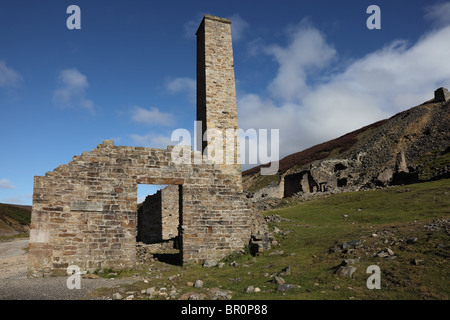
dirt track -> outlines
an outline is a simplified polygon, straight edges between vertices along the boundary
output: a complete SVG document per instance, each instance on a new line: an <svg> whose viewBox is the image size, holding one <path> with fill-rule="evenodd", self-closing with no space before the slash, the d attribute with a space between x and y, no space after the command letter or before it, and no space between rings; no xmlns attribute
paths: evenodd
<svg viewBox="0 0 450 320"><path fill-rule="evenodd" d="M111 287L125 283L130 283L140 280L134 277L114 280L110 279L81 279L81 289L67 289L67 277L28 278L27 277L27 251L22 250L28 246L28 239L23 239L8 242L0 242L0 300L71 300L86 299L88 294L96 289L103 287Z"/></svg>

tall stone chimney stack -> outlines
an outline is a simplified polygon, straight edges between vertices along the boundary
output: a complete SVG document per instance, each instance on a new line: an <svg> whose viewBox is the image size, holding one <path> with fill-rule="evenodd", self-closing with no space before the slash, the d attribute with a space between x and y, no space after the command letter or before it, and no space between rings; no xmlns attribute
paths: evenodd
<svg viewBox="0 0 450 320"><path fill-rule="evenodd" d="M242 188L239 142L238 135L226 136L227 129L237 134L238 125L233 54L231 31L231 21L227 19L209 15L205 15L196 33L197 39L197 121L201 121L203 140L201 144L197 139L197 149L200 145L203 153L206 147L209 160L213 152L217 163L222 163L222 170L235 176L235 182ZM222 133L223 143L212 138L211 129L216 129ZM219 156L223 161L217 161L216 153L223 149L223 157ZM234 150L230 150L229 146L233 146Z"/></svg>

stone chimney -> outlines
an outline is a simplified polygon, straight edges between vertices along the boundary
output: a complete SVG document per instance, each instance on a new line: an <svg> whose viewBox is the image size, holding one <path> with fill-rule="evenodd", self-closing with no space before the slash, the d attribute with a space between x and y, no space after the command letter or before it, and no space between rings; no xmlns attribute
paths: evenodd
<svg viewBox="0 0 450 320"><path fill-rule="evenodd" d="M450 93L446 88L442 87L434 91L435 98L435 102L442 102L449 101L450 99Z"/></svg>
<svg viewBox="0 0 450 320"><path fill-rule="evenodd" d="M197 139L197 145L204 154L206 146L209 160L214 155L214 162L221 165L223 171L234 175L237 184L241 186L241 170L239 141L238 137L225 136L228 129L237 133L238 125L233 55L231 32L231 21L227 19L209 15L205 15L196 33L197 39L197 121L201 121L202 129L202 136L206 134L201 144ZM222 133L222 144L212 137L211 129ZM219 154L223 151L223 156ZM220 157L221 161L217 161Z"/></svg>

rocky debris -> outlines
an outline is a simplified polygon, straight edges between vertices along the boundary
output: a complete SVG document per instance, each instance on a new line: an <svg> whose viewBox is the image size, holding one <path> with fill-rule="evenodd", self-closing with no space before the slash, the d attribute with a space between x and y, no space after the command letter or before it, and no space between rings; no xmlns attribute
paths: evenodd
<svg viewBox="0 0 450 320"><path fill-rule="evenodd" d="M421 259L414 259L409 262L413 265L416 265L417 266L423 263L423 260Z"/></svg>
<svg viewBox="0 0 450 320"><path fill-rule="evenodd" d="M216 288L216 287L209 290L210 299L213 300L229 300L232 298L231 291L227 290L221 290L220 288Z"/></svg>
<svg viewBox="0 0 450 320"><path fill-rule="evenodd" d="M82 275L83 280L84 279L96 279L101 278L98 275L94 274L86 274L88 273Z"/></svg>
<svg viewBox="0 0 450 320"><path fill-rule="evenodd" d="M145 294L150 295L148 296L152 296L155 295L157 291L156 291L155 287L150 287L152 288L148 288L145 290Z"/></svg>
<svg viewBox="0 0 450 320"><path fill-rule="evenodd" d="M364 241L362 240L353 240L351 241L342 243L341 245L341 249L346 250L351 248L355 248L356 249L360 247Z"/></svg>
<svg viewBox="0 0 450 320"><path fill-rule="evenodd" d="M119 293L114 293L112 299L115 300L122 300L123 298L123 296Z"/></svg>
<svg viewBox="0 0 450 320"><path fill-rule="evenodd" d="M285 280L282 277L278 276L274 276L272 280L272 282L278 285L283 284L285 284Z"/></svg>
<svg viewBox="0 0 450 320"><path fill-rule="evenodd" d="M208 268L210 268L218 265L217 261L215 260L207 260L203 263L203 267Z"/></svg>
<svg viewBox="0 0 450 320"><path fill-rule="evenodd" d="M284 201L283 200L285 199L275 198L259 198L261 199L256 199L256 201L254 201L255 206L258 211L266 211L278 208L283 205Z"/></svg>
<svg viewBox="0 0 450 320"><path fill-rule="evenodd" d="M417 237L414 237L410 238L406 240L406 244L413 244L417 242L418 238Z"/></svg>
<svg viewBox="0 0 450 320"><path fill-rule="evenodd" d="M337 276L341 277L352 278L353 275L356 270L357 270L356 267L352 266L341 266L337 269L336 274Z"/></svg>
<svg viewBox="0 0 450 320"><path fill-rule="evenodd" d="M253 286L249 286L249 288L248 286L245 292L248 293L253 293L254 291L254 287Z"/></svg>
<svg viewBox="0 0 450 320"><path fill-rule="evenodd" d="M423 226L423 228L429 231L435 232L443 230L444 231L447 233L450 233L450 219L437 219Z"/></svg>
<svg viewBox="0 0 450 320"><path fill-rule="evenodd" d="M180 300L204 300L207 298L206 294L202 293L189 292L184 294L180 297Z"/></svg>
<svg viewBox="0 0 450 320"><path fill-rule="evenodd" d="M389 248L388 248L381 250L377 252L374 256L381 258L385 258L386 260L393 259L392 257L395 257L395 253Z"/></svg>
<svg viewBox="0 0 450 320"><path fill-rule="evenodd" d="M345 266L352 265L358 263L359 263L360 260L356 258L348 258L350 259L345 259L341 262L341 266Z"/></svg>
<svg viewBox="0 0 450 320"><path fill-rule="evenodd" d="M285 221L292 222L293 222L293 220L287 219L280 216L280 215L275 214L273 215L265 216L264 218L267 223L277 223Z"/></svg>
<svg viewBox="0 0 450 320"><path fill-rule="evenodd" d="M206 289L208 291L204 292L188 292L180 296L179 300L207 300L205 299L214 300L228 300L232 299L231 291L225 290L215 287L216 288Z"/></svg>
<svg viewBox="0 0 450 320"><path fill-rule="evenodd" d="M273 252L272 252L268 255L283 255L284 253L284 251L282 250L278 250Z"/></svg>
<svg viewBox="0 0 450 320"><path fill-rule="evenodd" d="M286 275L284 276L291 275L291 270L290 266L287 266L281 270L278 274L281 275Z"/></svg>
<svg viewBox="0 0 450 320"><path fill-rule="evenodd" d="M272 237L269 233L266 233L262 234L253 234L251 237L249 245L251 254L255 256L262 252L270 249L271 248L271 244L274 240L273 235Z"/></svg>
<svg viewBox="0 0 450 320"><path fill-rule="evenodd" d="M153 259L153 255L149 252L148 247L148 246L141 242L137 242L136 245L136 257L137 261L142 263L143 262Z"/></svg>
<svg viewBox="0 0 450 320"><path fill-rule="evenodd" d="M245 292L248 293L257 293L261 291L260 288L252 286L251 286L247 287L247 288Z"/></svg>
<svg viewBox="0 0 450 320"><path fill-rule="evenodd" d="M285 231L281 230L276 226L274 226L273 233L275 234L282 235L286 235L292 232L291 230L287 230Z"/></svg>
<svg viewBox="0 0 450 320"><path fill-rule="evenodd" d="M351 240L351 241L340 243L342 244L337 247L333 247L329 249L329 253L335 253L343 251L347 251L351 249L359 249L362 245L364 241L365 240Z"/></svg>
<svg viewBox="0 0 450 320"><path fill-rule="evenodd" d="M196 280L194 284L194 287L197 288L202 288L203 286L203 281L201 280Z"/></svg>
<svg viewBox="0 0 450 320"><path fill-rule="evenodd" d="M288 284L284 283L283 284L279 284L277 288L278 291L280 291L284 292L292 289L299 288L300 288L300 286L292 284Z"/></svg>

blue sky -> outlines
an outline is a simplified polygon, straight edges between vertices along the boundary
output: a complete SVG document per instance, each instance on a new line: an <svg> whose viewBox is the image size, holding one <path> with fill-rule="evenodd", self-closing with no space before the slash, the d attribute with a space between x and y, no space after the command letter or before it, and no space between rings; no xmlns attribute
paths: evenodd
<svg viewBox="0 0 450 320"><path fill-rule="evenodd" d="M441 86L450 87L450 1L319 0L315 1L130 1L2 0L0 7L0 202L32 204L33 176L40 175L70 161L73 156L93 149L104 140L111 139L118 145L156 147L165 148L174 129L185 128L192 131L195 118L195 67L196 47L195 32L204 14L210 14L231 19L235 66L239 123L244 130L250 128L280 129L280 155L284 156L341 135L431 99L435 89ZM66 27L67 7L73 3L81 8L81 30L70 30ZM381 8L381 30L370 30L366 27L367 7L374 4Z"/></svg>

